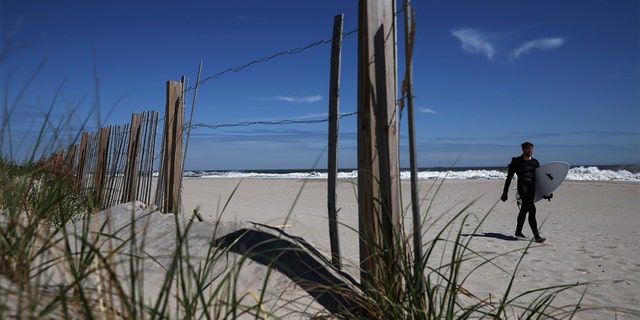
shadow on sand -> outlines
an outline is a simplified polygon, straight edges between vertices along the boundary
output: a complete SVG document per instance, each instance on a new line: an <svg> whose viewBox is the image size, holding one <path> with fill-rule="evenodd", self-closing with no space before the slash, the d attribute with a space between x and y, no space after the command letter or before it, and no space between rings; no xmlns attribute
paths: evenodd
<svg viewBox="0 0 640 320"><path fill-rule="evenodd" d="M360 295L354 287L359 287L356 281L347 274L333 267L331 263L302 238L292 236L279 229L260 224L254 223L256 227L268 229L266 231L244 228L216 239L216 245L227 248L232 252L245 256L258 263L281 272L312 296L316 301L333 314L345 313L355 315L365 313L361 306L353 299Z"/></svg>
<svg viewBox="0 0 640 320"><path fill-rule="evenodd" d="M507 241L520 241L520 239L514 236L511 236L499 233L495 233L489 232L490 233L474 234L462 234L462 236L481 237L492 238Z"/></svg>

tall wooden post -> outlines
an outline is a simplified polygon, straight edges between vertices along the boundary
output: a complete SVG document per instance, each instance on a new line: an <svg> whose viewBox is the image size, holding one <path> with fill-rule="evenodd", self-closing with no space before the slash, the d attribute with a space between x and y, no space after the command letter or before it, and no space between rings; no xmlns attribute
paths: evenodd
<svg viewBox="0 0 640 320"><path fill-rule="evenodd" d="M328 158L328 207L329 229L332 263L336 268L341 269L341 261L339 239L337 218L336 195L336 190L338 170L338 149L339 113L339 100L340 80L341 60L342 38L344 14L336 15L334 20L332 44L331 65L329 100L329 118L328 139L329 143Z"/></svg>
<svg viewBox="0 0 640 320"><path fill-rule="evenodd" d="M397 94L395 0L360 0L359 7L358 77L358 186L361 278L364 286L375 294L384 294L389 298L398 297L400 286L398 267L398 252L400 229L400 191L398 145L398 114L395 101Z"/></svg>
<svg viewBox="0 0 640 320"><path fill-rule="evenodd" d="M407 104L407 116L410 154L411 180L411 200L412 206L413 228L414 264L414 275L416 283L413 284L415 288L424 294L426 287L423 275L425 267L423 263L422 240L422 234L419 199L418 194L418 172L415 124L413 97L413 67L412 63L413 53L413 48L415 37L415 27L413 17L413 8L409 0L404 0L404 20L405 64L406 62L405 70L406 74L403 84L403 95L406 94ZM425 300L421 298L420 302L422 306L426 306Z"/></svg>
<svg viewBox="0 0 640 320"><path fill-rule="evenodd" d="M182 142L184 127L184 116L183 87L181 82L171 81L167 81L167 93L164 136L165 134L165 143L163 159L165 174L163 175L164 179L164 191L163 212L167 213L170 212L178 214L179 210L180 182L180 176L182 173Z"/></svg>

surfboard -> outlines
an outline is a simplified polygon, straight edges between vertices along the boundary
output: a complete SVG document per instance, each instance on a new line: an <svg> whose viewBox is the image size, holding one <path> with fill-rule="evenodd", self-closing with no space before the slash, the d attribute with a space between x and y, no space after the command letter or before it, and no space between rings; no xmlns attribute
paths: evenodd
<svg viewBox="0 0 640 320"><path fill-rule="evenodd" d="M535 170L536 192L534 202L540 201L543 197L552 193L560 186L567 176L570 166L568 163L559 161L554 161L541 166Z"/></svg>

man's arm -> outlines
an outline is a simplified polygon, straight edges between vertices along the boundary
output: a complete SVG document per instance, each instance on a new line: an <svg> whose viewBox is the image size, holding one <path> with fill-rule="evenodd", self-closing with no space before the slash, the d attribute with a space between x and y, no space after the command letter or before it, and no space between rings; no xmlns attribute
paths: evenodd
<svg viewBox="0 0 640 320"><path fill-rule="evenodd" d="M503 193L507 193L509 188L515 172L510 168L509 169L505 182L503 190Z"/></svg>
<svg viewBox="0 0 640 320"><path fill-rule="evenodd" d="M508 171L504 186L502 196L501 194L501 199L504 203L508 198L508 191L512 180L515 173L515 170L513 164L513 158L512 161L508 166Z"/></svg>

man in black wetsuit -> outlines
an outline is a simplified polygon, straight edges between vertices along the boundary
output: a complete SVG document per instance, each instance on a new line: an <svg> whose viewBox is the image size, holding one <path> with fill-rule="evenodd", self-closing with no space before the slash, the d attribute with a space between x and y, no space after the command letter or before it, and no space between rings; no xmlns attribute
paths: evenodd
<svg viewBox="0 0 640 320"><path fill-rule="evenodd" d="M501 199L504 203L508 198L508 189L515 173L517 176L517 191L522 201L522 205L517 218L517 224L515 236L524 238L522 231L524 223L528 213L528 221L536 242L540 243L544 242L546 238L541 237L538 231L536 217L536 208L534 203L535 191L535 171L540 165L537 159L532 157L534 145L528 141L521 144L523 154L517 157L513 157L511 162L508 166L508 172Z"/></svg>

